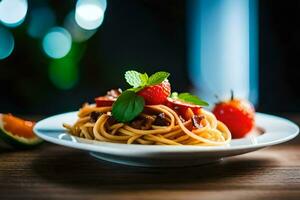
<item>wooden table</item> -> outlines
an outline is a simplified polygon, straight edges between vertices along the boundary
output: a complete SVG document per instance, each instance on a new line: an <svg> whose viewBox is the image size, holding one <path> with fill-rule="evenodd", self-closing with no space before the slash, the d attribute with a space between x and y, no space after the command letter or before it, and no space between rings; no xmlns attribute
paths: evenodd
<svg viewBox="0 0 300 200"><path fill-rule="evenodd" d="M299 137L290 142L256 152L230 158L216 164L187 168L167 168L163 169L139 168L113 164L103 161L99 161L90 156L85 152L79 150L71 149L47 143L33 150L21 151L14 151L0 150L0 200L17 198L24 199L124 199L132 200L153 199L241 199L300 199L300 139ZM288 117L300 124L300 116L292 116Z"/></svg>

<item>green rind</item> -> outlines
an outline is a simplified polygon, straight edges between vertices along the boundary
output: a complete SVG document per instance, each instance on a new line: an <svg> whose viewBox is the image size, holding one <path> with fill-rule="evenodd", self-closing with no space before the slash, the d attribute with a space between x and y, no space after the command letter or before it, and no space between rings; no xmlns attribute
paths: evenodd
<svg viewBox="0 0 300 200"><path fill-rule="evenodd" d="M1 139L6 143L16 148L23 149L33 148L34 147L42 143L44 141L40 139L41 138L36 137L32 139L29 139L22 137L14 135L3 128L3 123L0 115L0 139Z"/></svg>

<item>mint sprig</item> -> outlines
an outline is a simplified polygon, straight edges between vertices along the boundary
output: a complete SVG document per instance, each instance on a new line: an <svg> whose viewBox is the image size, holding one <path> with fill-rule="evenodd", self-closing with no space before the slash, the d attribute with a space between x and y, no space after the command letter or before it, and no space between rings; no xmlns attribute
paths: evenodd
<svg viewBox="0 0 300 200"><path fill-rule="evenodd" d="M177 100L179 100L185 102L190 103L201 106L208 106L209 104L195 95L193 95L189 93L180 93L178 94L177 92L173 92L171 95L171 98Z"/></svg>
<svg viewBox="0 0 300 200"><path fill-rule="evenodd" d="M148 79L148 75L146 73L142 74L136 71L132 70L128 71L126 71L125 76L125 78L127 82L130 85L134 87L132 88L137 88L141 86L145 86L147 83Z"/></svg>
<svg viewBox="0 0 300 200"><path fill-rule="evenodd" d="M112 114L115 119L120 122L128 122L132 120L142 112L144 108L145 103L144 99L140 96L138 96L135 92L131 91L126 91L121 94L113 105L112 110Z"/></svg>
<svg viewBox="0 0 300 200"><path fill-rule="evenodd" d="M148 86L156 85L161 83L169 77L170 73L162 71L154 73L149 77L146 73L142 73L132 70L126 71L125 75L125 79L128 84L133 87L128 89L119 96L117 100L113 105L112 110L112 114L115 119L120 122L128 122L132 120L140 114L143 110L145 103L143 97L137 95L136 93L144 88Z"/></svg>
<svg viewBox="0 0 300 200"><path fill-rule="evenodd" d="M149 77L146 73L142 73L132 70L125 72L125 76L126 82L133 87L128 89L120 95L112 107L112 115L117 121L122 122L129 122L139 115L143 111L145 103L145 99L136 93L148 86L156 85L161 83L167 79L170 75L170 73L162 71L154 73ZM196 96L189 93L181 93L173 92L170 97L176 100L201 106L208 106L209 104L203 100Z"/></svg>
<svg viewBox="0 0 300 200"><path fill-rule="evenodd" d="M148 75L145 73L143 74L139 72L132 70L125 72L125 78L127 83L135 88L139 88L139 90L147 86L156 85L161 83L169 77L170 73L162 71L154 73L149 78Z"/></svg>
<svg viewBox="0 0 300 200"><path fill-rule="evenodd" d="M156 72L156 73L150 76L147 82L147 85L154 85L159 84L161 83L169 77L170 73L162 71L158 72Z"/></svg>

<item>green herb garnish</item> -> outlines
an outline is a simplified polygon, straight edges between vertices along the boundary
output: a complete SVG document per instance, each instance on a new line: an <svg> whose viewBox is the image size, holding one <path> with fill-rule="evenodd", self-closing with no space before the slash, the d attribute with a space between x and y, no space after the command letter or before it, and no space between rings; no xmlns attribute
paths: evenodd
<svg viewBox="0 0 300 200"><path fill-rule="evenodd" d="M145 102L144 98L136 94L138 92L146 87L159 84L166 80L169 77L170 73L162 71L154 73L150 76L147 75L147 73L140 73L134 70L130 70L125 73L125 79L128 84L133 87L128 89L119 96L117 100L113 105L112 110L112 115L117 121L122 122L128 122L132 120L136 117L142 112L144 108ZM182 93L178 94L176 91L171 94L171 98L179 100L188 103L190 103L201 106L208 106L208 103L202 100L196 96L189 93Z"/></svg>
<svg viewBox="0 0 300 200"><path fill-rule="evenodd" d="M178 94L177 92L173 92L171 95L171 98L177 100L175 99L185 102L190 103L201 106L208 106L209 104L195 95L193 95L189 93L180 93Z"/></svg>
<svg viewBox="0 0 300 200"><path fill-rule="evenodd" d="M161 71L159 72L154 73L156 74L151 75L147 81L147 85L154 85L159 84L161 83L169 77L170 73Z"/></svg>
<svg viewBox="0 0 300 200"><path fill-rule="evenodd" d="M170 74L167 72L157 72L149 77L146 73L142 73L132 70L125 72L125 78L127 83L133 87L128 89L119 96L117 100L113 105L112 110L112 114L115 119L120 122L128 122L132 120L140 114L143 110L145 103L143 97L137 95L136 93L144 88L148 86L159 84L168 78Z"/></svg>
<svg viewBox="0 0 300 200"><path fill-rule="evenodd" d="M113 105L112 110L112 114L115 119L120 122L128 122L132 120L136 117L143 111L145 103L144 99L140 96L138 96L135 92L131 91L126 91L121 94Z"/></svg>
<svg viewBox="0 0 300 200"><path fill-rule="evenodd" d="M145 73L143 74L133 70L129 70L131 71L126 71L125 76L125 78L126 80L129 85L133 86L133 88L137 88L143 86L145 86L147 83L148 79L148 75Z"/></svg>
<svg viewBox="0 0 300 200"><path fill-rule="evenodd" d="M133 87L133 88L128 89L135 92L137 92L141 90L145 87L153 85L156 85L161 83L169 77L170 73L162 71L158 72L157 72L149 77L147 74L148 73L143 73L143 74L133 70L132 70L125 72L125 78L127 83Z"/></svg>

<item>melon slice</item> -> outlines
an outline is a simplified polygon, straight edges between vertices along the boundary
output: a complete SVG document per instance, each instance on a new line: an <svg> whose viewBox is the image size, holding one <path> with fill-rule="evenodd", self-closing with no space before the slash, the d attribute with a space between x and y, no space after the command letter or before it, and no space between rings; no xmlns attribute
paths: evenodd
<svg viewBox="0 0 300 200"><path fill-rule="evenodd" d="M14 116L10 114L0 114L0 139L14 147L21 148L30 148L35 146L41 143L43 141L35 135L33 131L33 127L35 124L34 122L23 120Z"/></svg>

